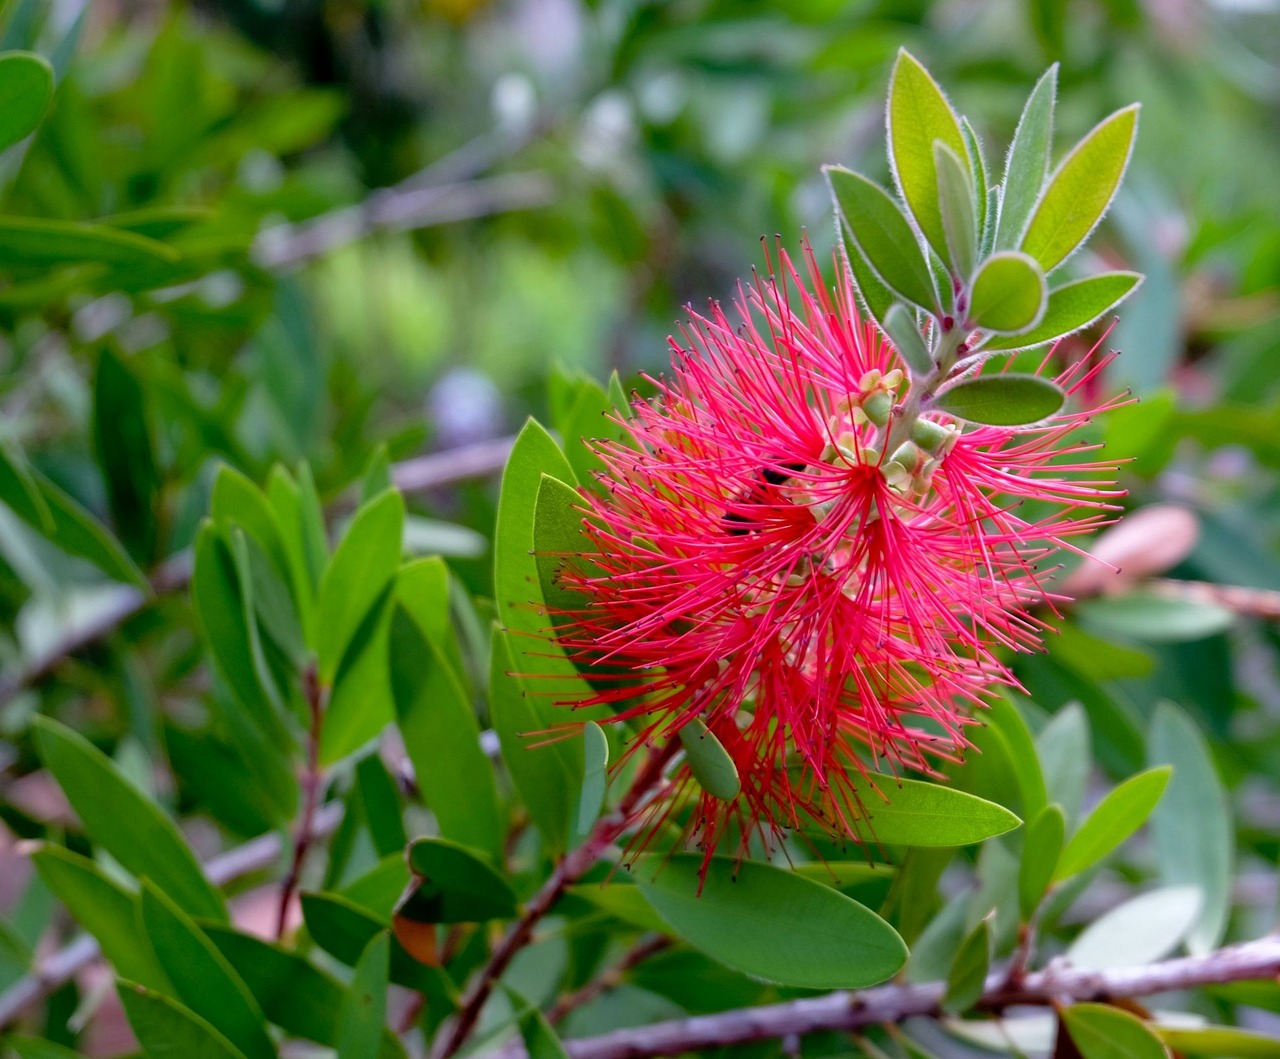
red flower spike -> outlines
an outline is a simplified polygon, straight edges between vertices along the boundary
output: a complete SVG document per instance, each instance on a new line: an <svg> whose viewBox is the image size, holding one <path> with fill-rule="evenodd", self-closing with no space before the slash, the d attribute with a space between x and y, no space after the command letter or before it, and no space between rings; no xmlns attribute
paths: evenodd
<svg viewBox="0 0 1280 1059"><path fill-rule="evenodd" d="M812 823L858 841L856 779L879 769L929 772L967 747L965 729L994 688L1017 686L995 649L1037 650L1044 623L1027 609L1059 599L1046 590L1035 567L1069 539L1108 522L1118 496L1112 462L1093 460L1091 446L1072 439L1087 413L1067 411L1032 427L966 427L928 411L914 437L891 455L880 451L894 422L887 411L904 393L905 366L872 324L861 321L847 271L829 292L806 245L807 285L785 252L768 279L740 292L736 327L717 304L672 340L673 376L624 423L630 440L594 446L607 468L605 498L584 499L587 563L565 565L560 578L590 602L558 617L561 644L578 663L607 667L595 696L579 705L609 704L621 719L642 720L639 743L672 738L694 718L701 718L737 766L742 789L731 802L700 792L687 767L674 773L664 797L651 802L635 847L644 849L670 820L710 857L719 842L731 841L742 856L755 836L769 849L781 830ZM1089 357L1055 379L1068 394L1094 388L1102 365Z"/></svg>

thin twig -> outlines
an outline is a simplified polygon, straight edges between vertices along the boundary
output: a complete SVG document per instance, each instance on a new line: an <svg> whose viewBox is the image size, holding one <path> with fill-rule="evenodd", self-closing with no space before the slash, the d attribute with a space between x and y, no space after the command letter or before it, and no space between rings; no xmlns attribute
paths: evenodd
<svg viewBox="0 0 1280 1059"><path fill-rule="evenodd" d="M76 629L20 668L0 676L0 707L4 706L22 690L47 678L70 656L108 636L156 599L182 590L189 582L192 570L192 554L184 550L168 558L157 568L151 582L151 594L146 594L131 586L120 585L110 605L103 608L93 621ZM502 469L515 439L509 437L474 444L410 459L393 465L391 470L393 483L404 493L413 494L471 479L492 475Z"/></svg>
<svg viewBox="0 0 1280 1059"><path fill-rule="evenodd" d="M313 823L323 782L323 772L319 763L319 749L327 692L320 681L316 664L312 661L303 673L303 691L308 705L310 721L308 730L304 770L301 780L303 791L303 805L302 814L295 834L290 869L281 887L276 930L277 940L284 937L290 904L301 877L303 865L313 837Z"/></svg>
<svg viewBox="0 0 1280 1059"><path fill-rule="evenodd" d="M1195 603L1217 605L1242 616L1254 617L1272 621L1280 621L1280 591L1199 581L1188 581L1173 579L1154 579L1138 585L1161 597Z"/></svg>
<svg viewBox="0 0 1280 1059"><path fill-rule="evenodd" d="M526 172L433 186L399 185L374 192L360 204L336 210L301 224L285 224L263 230L255 240L251 253L254 262L265 269L280 270L294 267L379 231L405 231L495 214L546 206L554 200L555 184L542 172Z"/></svg>
<svg viewBox="0 0 1280 1059"><path fill-rule="evenodd" d="M100 957L101 951L96 939L86 934L78 937L40 962L35 969L0 994L0 1029L6 1027L31 1006L65 984ZM211 882L218 886L272 867L281 856L281 840L277 833L269 832L206 862L205 872ZM343 807L339 802L319 807L314 816L311 831L312 841L324 838L335 831L342 817Z"/></svg>
<svg viewBox="0 0 1280 1059"><path fill-rule="evenodd" d="M560 862L542 887L527 905L523 914L505 935L467 991L449 1028L438 1039L432 1054L434 1059L449 1059L465 1044L472 1032L488 999L511 961L530 941L536 924L555 906L567 888L583 876L604 854L612 844L633 822L637 809L661 780L663 769L680 744L673 740L665 746L650 751L648 759L615 809L598 821L587 839Z"/></svg>
<svg viewBox="0 0 1280 1059"><path fill-rule="evenodd" d="M580 988L561 997L547 1013L546 1020L553 1025L561 1021L574 1010L591 1002L604 993L620 985L628 972L652 956L669 948L673 943L671 939L662 935L651 935L641 939L613 966L590 980Z"/></svg>
<svg viewBox="0 0 1280 1059"><path fill-rule="evenodd" d="M570 1059L643 1059L823 1032L855 1031L875 1024L898 1023L912 1016L940 1016L945 983L887 985L859 992L836 992L824 996L659 1023L563 1042ZM1138 967L1097 971L1076 969L1060 963L1027 975L1017 988L1005 988L1006 972L1000 968L989 977L979 1008L997 1014L1014 1005L1050 1006L1056 1001L1114 1000L1237 981L1270 979L1280 973L1280 937L1271 936L1204 955L1170 960ZM514 1042L495 1054L494 1059L523 1059L526 1053L522 1043Z"/></svg>

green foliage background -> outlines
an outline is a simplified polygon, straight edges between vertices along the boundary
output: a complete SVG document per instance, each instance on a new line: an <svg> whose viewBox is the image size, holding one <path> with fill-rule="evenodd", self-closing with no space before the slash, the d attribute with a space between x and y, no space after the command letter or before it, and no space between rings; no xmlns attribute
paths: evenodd
<svg viewBox="0 0 1280 1059"><path fill-rule="evenodd" d="M123 980L124 1008L137 1036L178 1048L193 1011L192 1055L271 1056L283 1036L315 1039L347 1056L402 1053L381 1026L388 979L426 998L418 1015L390 999L411 1051L447 1015L490 940L487 927L460 927L445 969L419 965L384 932L408 879L405 843L436 834L483 854L451 861L448 842L414 848L462 880L432 896L442 923L510 920L597 817L602 748L523 751L516 736L541 719L501 678L526 649L516 637L489 639L496 605L536 578L527 523L543 470L569 481L588 472L578 437L601 429L605 378L661 370L680 305L730 297L774 231L792 248L805 230L825 260L837 236L820 165L840 162L884 180L884 81L900 45L920 56L991 145L1007 144L1026 93L1048 63L1061 63L1058 145L1074 142L1108 111L1141 100L1141 136L1123 191L1088 252L1148 277L1106 342L1124 352L1106 382L1142 398L1098 425L1108 448L1124 456L1132 510L1172 500L1194 512L1200 535L1169 576L1252 590L1243 603L1095 599L1066 614L1048 653L1019 662L1030 697L997 713L957 786L1017 812L1025 828L959 852L914 834L870 859L829 849L845 892L884 916L912 948L911 980L947 980L950 1010L969 1011L989 953L1005 959L1056 873L1039 962L1074 943L1103 962L1143 951L1140 928L1155 923L1194 954L1273 928L1280 832L1280 606L1280 349L1280 21L1270 4L1138 4L1136 0L697 2L395 0L161 5L11 0L0 9L0 50L43 55L56 87L30 137L0 74L0 201L0 997L14 997L53 950L87 929ZM521 1023L531 1047L559 1047L527 1007L550 1012L656 930L686 939L645 959L556 1027L566 1037L789 998L831 982L815 971L773 986L722 965L658 894L582 885L511 968L484 1031ZM0 1023L0 1046L30 1056L136 1053L105 976L58 981ZM230 928L227 916L270 936L296 818L313 793L330 830L302 867L304 931L279 950ZM1176 1007L1276 1036L1274 983L1196 991ZM330 696L314 769L307 763L305 678L313 662ZM806 1037L804 1055L903 1053L899 1038ZM210 884L198 866L265 838L277 850ZM506 443L532 412L566 441L525 432L497 508ZM1146 818L1159 764L1176 770L1148 828L1101 863ZM912 1046L949 1056L963 1046L930 1023ZM1092 832L1071 829L1113 788ZM737 932L730 900L715 935Z"/></svg>

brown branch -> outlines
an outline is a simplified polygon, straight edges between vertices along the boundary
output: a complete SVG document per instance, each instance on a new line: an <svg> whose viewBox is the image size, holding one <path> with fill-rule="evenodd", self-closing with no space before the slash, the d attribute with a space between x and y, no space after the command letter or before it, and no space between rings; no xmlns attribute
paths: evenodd
<svg viewBox="0 0 1280 1059"><path fill-rule="evenodd" d="M449 1059L466 1043L495 987L512 960L531 940L535 926L556 904L569 886L575 883L600 859L615 840L632 824L637 808L661 780L663 769L680 745L673 739L665 746L651 750L648 759L615 809L599 820L584 843L566 855L527 906L522 916L507 932L463 997L458 1013L448 1029L438 1038L432 1054L433 1059Z"/></svg>
<svg viewBox="0 0 1280 1059"><path fill-rule="evenodd" d="M0 1030L11 1023L28 1008L65 984L81 971L99 959L101 953L97 940L87 934L80 936L38 963L34 970L0 994ZM276 865L281 852L281 838L276 832L270 832L211 859L205 865L205 873L213 884L221 886ZM313 841L327 837L335 831L342 817L343 805L335 803L318 808L315 813L310 834Z"/></svg>
<svg viewBox="0 0 1280 1059"><path fill-rule="evenodd" d="M943 982L913 985L888 985L857 992L836 992L824 996L659 1023L563 1042L570 1059L642 1059L831 1031L855 1031L872 1025L897 1023L913 1016L938 1016L945 989ZM1052 1006L1055 1002L1126 999L1213 984L1274 978L1280 971L1280 937L1270 936L1259 940L1231 946L1203 956L1185 957L1137 967L1096 971L1075 969L1064 963L1054 963L1044 970L1027 974L1016 988L1005 987L1006 973L1002 968L990 976L978 1008L997 1014L1014 1005ZM518 1041L495 1053L495 1059L523 1059L526 1050Z"/></svg>
<svg viewBox="0 0 1280 1059"><path fill-rule="evenodd" d="M628 972L650 957L671 947L672 939L662 935L651 935L642 939L634 946L613 966L589 981L580 988L561 997L547 1013L546 1020L553 1025L563 1020L568 1014L594 1000L604 993L620 985Z"/></svg>
<svg viewBox="0 0 1280 1059"><path fill-rule="evenodd" d="M301 877L302 868L313 838L313 824L323 783L323 772L319 763L319 749L327 692L320 681L316 665L313 661L303 673L303 691L308 705L310 721L307 735L306 758L301 783L303 791L303 804L302 813L294 838L290 869L282 884L277 917L276 936L278 940L284 937L288 917L289 907Z"/></svg>
<svg viewBox="0 0 1280 1059"><path fill-rule="evenodd" d="M189 583L192 570L192 554L183 550L162 562L153 576L149 595L131 586L120 585L111 606L105 607L92 622L76 629L18 669L0 676L0 708L24 689L46 679L69 657L111 634L157 598L180 591ZM514 438L501 438L410 459L393 465L391 470L393 483L404 493L413 494L471 479L489 476L501 470L514 442Z"/></svg>
<svg viewBox="0 0 1280 1059"><path fill-rule="evenodd" d="M1280 591L1199 581L1187 581L1172 579L1155 579L1138 585L1157 595L1165 598L1195 603L1218 605L1239 615L1280 622Z"/></svg>

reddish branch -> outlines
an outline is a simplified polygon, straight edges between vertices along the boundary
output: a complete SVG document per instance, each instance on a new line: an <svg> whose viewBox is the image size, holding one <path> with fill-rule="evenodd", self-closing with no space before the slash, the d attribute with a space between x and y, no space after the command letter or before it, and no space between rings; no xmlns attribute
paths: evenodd
<svg viewBox="0 0 1280 1059"><path fill-rule="evenodd" d="M282 884L277 917L276 934L277 939L284 937L290 904L299 883L304 862L315 832L314 821L323 784L323 774L319 762L320 739L327 694L319 679L317 668L313 661L305 670L303 676L303 691L308 707L310 719L306 747L306 759L301 780L303 795L302 814L294 836L293 851L289 872Z"/></svg>
<svg viewBox="0 0 1280 1059"><path fill-rule="evenodd" d="M473 981L462 1001L457 1016L437 1040L432 1059L447 1059L458 1051L471 1035L483 1008L504 972L517 954L529 943L536 925L555 905L567 889L579 879L599 860L618 837L633 823L634 815L646 797L660 782L663 769L680 744L674 741L652 751L627 792L613 811L599 820L586 840L561 861L543 886L527 905L523 914L503 938L483 969Z"/></svg>
<svg viewBox="0 0 1280 1059"><path fill-rule="evenodd" d="M617 963L576 990L561 997L547 1013L546 1020L553 1025L563 1020L568 1014L621 984L627 973L645 960L671 947L672 939L661 935L650 935L633 946Z"/></svg>
<svg viewBox="0 0 1280 1059"><path fill-rule="evenodd" d="M876 1024L895 1024L913 1016L940 1016L944 983L913 985L887 985L855 993L843 992L777 1004L664 1022L563 1042L570 1059L642 1059L831 1031L854 1031ZM1007 971L991 974L978 1008L997 1014L1014 1005L1050 1006L1060 1001L1102 1001L1138 997L1213 984L1273 978L1280 973L1280 937L1273 936L1221 949L1207 955L1174 959L1139 967L1094 971L1074 969L1065 964L1052 964L1045 970L1027 974L1016 987L1006 987ZM524 1059L524 1045L514 1043L496 1054L495 1059Z"/></svg>

